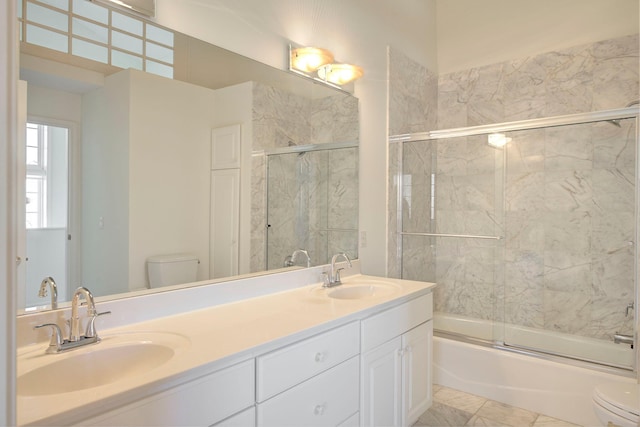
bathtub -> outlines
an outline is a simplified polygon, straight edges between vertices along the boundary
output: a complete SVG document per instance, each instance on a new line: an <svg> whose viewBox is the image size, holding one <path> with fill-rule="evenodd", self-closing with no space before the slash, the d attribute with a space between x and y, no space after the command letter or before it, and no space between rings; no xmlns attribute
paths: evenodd
<svg viewBox="0 0 640 427"><path fill-rule="evenodd" d="M634 352L628 345L616 344L612 341L607 341L563 333L548 331L516 325L495 322L436 312L434 316L434 329L438 331L445 331L466 337L472 337L491 342L495 340L502 342L506 342L513 346L578 359L631 370L634 364Z"/></svg>
<svg viewBox="0 0 640 427"><path fill-rule="evenodd" d="M596 426L599 422L593 410L591 393L597 384L605 382L636 382L632 372L619 369L591 369L586 363L570 364L497 348L468 343L437 335L434 339L434 357L433 374L435 383L585 426ZM568 347L562 340L571 337L571 345L584 344L596 361L602 355L597 352L618 352L617 357L624 362L633 357L633 351L621 352L619 348L611 348L596 340L587 340L578 344L576 337L508 325L504 330L507 335L524 339L544 341L546 347L557 346L558 353L564 353ZM491 322L475 321L471 319L436 313L434 317L434 328L468 336L470 332L477 338L491 340L496 326ZM527 341L533 348L536 341Z"/></svg>

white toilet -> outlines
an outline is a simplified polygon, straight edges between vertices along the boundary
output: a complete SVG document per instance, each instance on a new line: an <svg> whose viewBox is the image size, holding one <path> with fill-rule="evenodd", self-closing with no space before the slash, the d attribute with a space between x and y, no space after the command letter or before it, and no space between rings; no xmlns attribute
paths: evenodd
<svg viewBox="0 0 640 427"><path fill-rule="evenodd" d="M181 254L158 255L147 258L146 262L150 288L154 288L179 284L194 282L197 280L197 272L199 260L195 255L187 253L179 253Z"/></svg>
<svg viewBox="0 0 640 427"><path fill-rule="evenodd" d="M594 390L593 395L594 409L603 426L638 427L640 424L640 384L628 383L606 383L597 386Z"/></svg>

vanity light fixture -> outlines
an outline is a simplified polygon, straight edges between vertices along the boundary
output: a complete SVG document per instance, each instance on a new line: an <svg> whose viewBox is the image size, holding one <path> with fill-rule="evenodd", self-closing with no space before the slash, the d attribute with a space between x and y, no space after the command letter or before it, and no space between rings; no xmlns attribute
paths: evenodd
<svg viewBox="0 0 640 427"><path fill-rule="evenodd" d="M493 147L496 148L500 148L504 147L507 143L511 141L511 138L506 136L504 133L491 133L493 134L488 134L488 144Z"/></svg>
<svg viewBox="0 0 640 427"><path fill-rule="evenodd" d="M313 47L294 47L289 45L289 70L328 85L334 87L344 90L343 86L363 76L363 71L361 67L355 65L335 62L333 54L326 49Z"/></svg>
<svg viewBox="0 0 640 427"><path fill-rule="evenodd" d="M290 48L290 68L306 73L313 73L321 67L334 61L333 53L323 48L307 47L301 47L299 48Z"/></svg>
<svg viewBox="0 0 640 427"><path fill-rule="evenodd" d="M363 71L361 67L350 64L335 63L333 64L328 64L318 69L318 77L322 80L327 81L340 86L351 82L363 76Z"/></svg>

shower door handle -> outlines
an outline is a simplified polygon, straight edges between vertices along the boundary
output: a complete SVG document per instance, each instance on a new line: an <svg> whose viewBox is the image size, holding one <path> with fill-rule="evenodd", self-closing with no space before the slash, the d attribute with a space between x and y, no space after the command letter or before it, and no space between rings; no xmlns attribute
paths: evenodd
<svg viewBox="0 0 640 427"><path fill-rule="evenodd" d="M614 333L614 343L619 344L627 344L631 346L632 349L634 346L634 338L632 335L628 335L616 333L615 335Z"/></svg>

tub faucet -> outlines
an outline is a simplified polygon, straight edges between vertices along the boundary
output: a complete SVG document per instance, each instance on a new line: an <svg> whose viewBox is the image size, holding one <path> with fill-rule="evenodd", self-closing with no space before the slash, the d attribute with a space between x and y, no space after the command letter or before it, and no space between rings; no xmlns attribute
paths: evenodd
<svg viewBox="0 0 640 427"><path fill-rule="evenodd" d="M306 266L307 268L311 267L311 262L310 257L308 253L308 251L301 249L296 249L292 254L292 255L286 257L285 260L284 266L286 267L290 267L295 265L297 255L303 255L306 259Z"/></svg>
<svg viewBox="0 0 640 427"><path fill-rule="evenodd" d="M344 258L347 262L349 267L353 267L350 259L346 253L339 253L332 256L329 272L323 272L324 278L324 287L330 287L337 286L342 284L340 277L340 271L345 268L338 268L337 270L335 265L338 258Z"/></svg>
<svg viewBox="0 0 640 427"><path fill-rule="evenodd" d="M52 289L50 289L51 295L51 303L52 309L57 309L57 299L58 295L56 282L53 277L48 276L50 277L46 277L42 280L38 294L39 297L43 298L47 296L47 285Z"/></svg>

